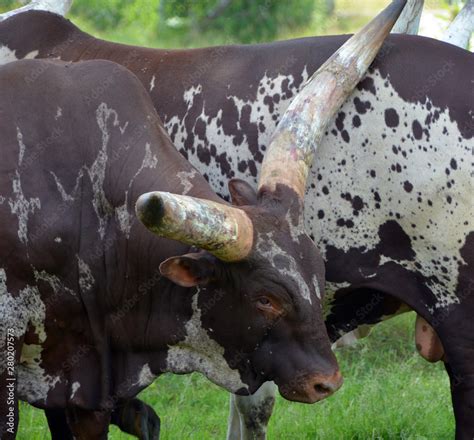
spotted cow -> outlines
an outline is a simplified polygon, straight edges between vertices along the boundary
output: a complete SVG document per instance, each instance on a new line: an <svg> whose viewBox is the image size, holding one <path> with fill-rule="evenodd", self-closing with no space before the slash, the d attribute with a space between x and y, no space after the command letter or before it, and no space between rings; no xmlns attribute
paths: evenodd
<svg viewBox="0 0 474 440"><path fill-rule="evenodd" d="M474 125L472 105L473 56L468 52L434 40L414 36L394 35L389 37L367 75L348 99L328 130L316 156L305 198L306 227L316 242L325 260L327 300L324 307L329 334L333 340L362 325L373 324L402 310L413 309L434 328L444 347L447 370L455 386L452 390L459 438L470 438L474 430L471 414L473 378L468 354L471 346L469 324L473 288L472 163ZM0 25L0 42L4 56L13 59L27 57L49 57L75 61L97 58L109 59L129 67L147 88L156 108L177 148L205 177L222 196L227 197L226 180L236 177L255 185L262 160L276 125L292 99L310 75L346 40L346 36L310 38L249 46L229 46L179 51L137 48L101 41L82 32L62 17L43 12L30 12L11 18ZM112 78L93 92L99 95L110 88L116 89Z"/></svg>

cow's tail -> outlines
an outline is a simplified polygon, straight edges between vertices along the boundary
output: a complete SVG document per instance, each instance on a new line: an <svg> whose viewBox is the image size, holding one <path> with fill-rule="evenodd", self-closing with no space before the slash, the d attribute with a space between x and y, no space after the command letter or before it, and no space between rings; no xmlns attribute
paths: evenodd
<svg viewBox="0 0 474 440"><path fill-rule="evenodd" d="M450 25L442 37L441 40L465 49L468 49L471 36L474 31L474 0L468 0L455 19Z"/></svg>
<svg viewBox="0 0 474 440"><path fill-rule="evenodd" d="M0 15L0 22L14 15L31 10L42 10L52 12L64 16L66 15L70 8L73 0L32 0L31 2L24 6L14 10L5 13Z"/></svg>

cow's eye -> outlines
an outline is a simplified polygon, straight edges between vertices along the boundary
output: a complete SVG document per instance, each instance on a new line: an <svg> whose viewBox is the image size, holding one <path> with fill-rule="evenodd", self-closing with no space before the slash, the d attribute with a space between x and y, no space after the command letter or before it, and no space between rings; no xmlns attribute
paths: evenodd
<svg viewBox="0 0 474 440"><path fill-rule="evenodd" d="M277 317L282 314L282 308L277 301L267 296L261 296L256 299L256 307L267 316L272 318Z"/></svg>

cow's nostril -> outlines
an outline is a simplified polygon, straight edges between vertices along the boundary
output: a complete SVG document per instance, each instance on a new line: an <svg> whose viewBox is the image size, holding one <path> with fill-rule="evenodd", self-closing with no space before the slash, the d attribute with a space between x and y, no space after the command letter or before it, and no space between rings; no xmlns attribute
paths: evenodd
<svg viewBox="0 0 474 440"><path fill-rule="evenodd" d="M332 392L331 388L322 384L316 384L314 387L314 388L317 393L322 395L331 394Z"/></svg>

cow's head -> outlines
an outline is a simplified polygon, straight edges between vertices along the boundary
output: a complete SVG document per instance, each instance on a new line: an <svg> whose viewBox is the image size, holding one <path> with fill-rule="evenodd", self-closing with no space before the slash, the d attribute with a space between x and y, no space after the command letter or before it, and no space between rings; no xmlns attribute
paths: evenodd
<svg viewBox="0 0 474 440"><path fill-rule="evenodd" d="M154 192L142 195L137 202L137 214L141 221L157 235L174 239L196 247L198 251L168 259L161 264L161 273L177 284L187 287L200 286L199 302L205 305L205 295L212 297L218 292L222 293L217 307L200 307L200 320L209 337L218 343L229 366L237 370L251 393L265 380L274 380L285 398L303 402L313 402L323 399L339 388L342 382L336 360L331 350L321 311L324 276L323 261L317 249L302 227L303 200L307 175L313 160L314 152L322 137L326 126L365 73L403 7L405 0L397 0L336 52L313 76L282 117L264 159L257 193L243 181L230 181L230 190L234 205L168 193ZM221 384L226 384L225 378L217 377L220 373L206 371L211 379ZM203 346L195 346L195 351L202 350ZM221 375L229 374L224 368Z"/></svg>

